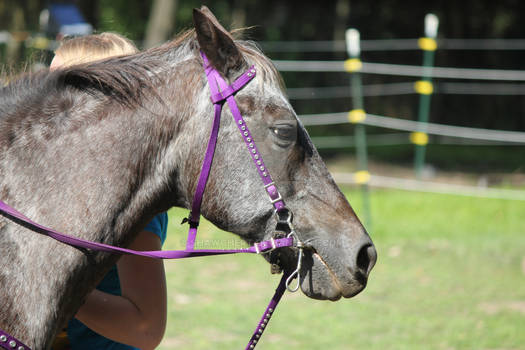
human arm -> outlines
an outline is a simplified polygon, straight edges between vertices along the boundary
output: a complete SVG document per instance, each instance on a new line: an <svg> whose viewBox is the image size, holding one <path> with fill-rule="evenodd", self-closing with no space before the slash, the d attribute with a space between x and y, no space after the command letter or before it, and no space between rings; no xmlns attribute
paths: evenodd
<svg viewBox="0 0 525 350"><path fill-rule="evenodd" d="M164 268L162 260L153 259L136 256L123 255L117 263L117 268L120 281L122 295L118 296L96 290L89 294L84 305L78 311L76 318L97 333L115 341L144 349L154 349L160 342L164 334L166 322L167 296ZM130 249L141 250L160 250L161 242L158 236L148 231L142 231L131 245Z"/></svg>

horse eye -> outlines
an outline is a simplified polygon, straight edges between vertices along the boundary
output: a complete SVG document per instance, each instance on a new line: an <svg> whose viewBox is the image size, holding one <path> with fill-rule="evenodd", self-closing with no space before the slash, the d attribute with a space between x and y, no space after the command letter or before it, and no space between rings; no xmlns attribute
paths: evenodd
<svg viewBox="0 0 525 350"><path fill-rule="evenodd" d="M293 126L289 125L281 125L273 127L272 126L271 130L275 136L277 136L279 139L287 141L291 141L295 139L295 129Z"/></svg>

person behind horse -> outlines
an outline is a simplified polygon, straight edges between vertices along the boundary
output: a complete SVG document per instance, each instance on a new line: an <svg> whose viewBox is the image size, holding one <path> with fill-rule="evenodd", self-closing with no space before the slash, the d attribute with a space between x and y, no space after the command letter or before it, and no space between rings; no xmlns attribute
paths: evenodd
<svg viewBox="0 0 525 350"><path fill-rule="evenodd" d="M145 349L153 349L158 346L165 332L167 308L167 295L164 268L162 260L126 255L121 257L99 284L87 297L85 303L81 306L76 315L67 325L67 338L72 349L110 349L114 350ZM51 71L73 65L82 64L117 56L132 54L139 51L129 39L113 33L102 33L65 40L56 51L50 66ZM167 214L163 213L156 216L138 235L129 248L136 250L160 250L166 237L167 223Z"/></svg>

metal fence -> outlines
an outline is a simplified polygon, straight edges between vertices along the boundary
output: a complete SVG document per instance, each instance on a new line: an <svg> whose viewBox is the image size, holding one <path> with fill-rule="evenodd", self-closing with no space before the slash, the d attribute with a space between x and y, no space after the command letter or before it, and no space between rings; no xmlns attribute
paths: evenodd
<svg viewBox="0 0 525 350"><path fill-rule="evenodd" d="M525 200L525 191L441 183L423 180L421 174L425 159L425 150L429 142L429 135L451 143L461 144L461 140L469 140L468 145L525 145L525 132L485 129L428 123L430 98L433 94L484 95L525 95L525 70L478 69L447 67L435 67L432 62L435 50L525 50L525 39L490 39L486 40L436 39L438 23L436 16L428 15L425 19L425 37L417 39L385 40L359 40L359 33L354 29L349 30L345 41L287 42L263 42L261 45L265 51L294 52L346 52L349 59L342 61L321 61L273 60L280 72L345 73L350 74L350 86L312 87L298 87L287 90L291 100L346 98L352 99L353 110L330 113L302 115L298 116L303 124L309 126L343 124L350 123L355 125L355 135L327 136L314 138L314 142L318 147L335 148L351 145L355 146L357 159L357 171L350 174L334 174L335 181L360 185L362 189L367 226L371 221L368 193L368 186L393 188L426 192L443 193L489 198L499 198L511 200ZM369 174L367 150L370 140L373 145L413 144L415 149L415 178L407 179ZM365 111L363 97L369 96L405 95L418 93L420 97L417 120L372 114ZM360 51L389 51L393 50L421 50L424 55L422 66L368 62L360 61ZM362 85L360 77L364 74L404 77L412 81L383 84ZM395 133L367 135L365 127L371 126L399 131Z"/></svg>

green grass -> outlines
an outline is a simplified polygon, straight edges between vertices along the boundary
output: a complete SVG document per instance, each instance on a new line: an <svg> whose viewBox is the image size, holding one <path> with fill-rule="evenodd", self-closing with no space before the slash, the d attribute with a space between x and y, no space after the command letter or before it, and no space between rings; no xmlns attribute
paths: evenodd
<svg viewBox="0 0 525 350"><path fill-rule="evenodd" d="M525 202L377 190L371 196L373 224L370 233L378 250L378 262L370 277L368 288L355 298L332 302L312 300L299 293L285 295L258 347L263 349L525 349ZM279 276L270 275L268 265L260 256L236 255L166 262L169 297L168 327L161 349L243 349L278 282ZM207 245L229 247L240 244L231 234L222 232L209 223L203 223L198 238ZM178 224L187 211L175 209L170 212L170 231L166 249L178 249L184 246L185 228ZM360 192L349 189L343 189L359 215L361 208Z"/></svg>

